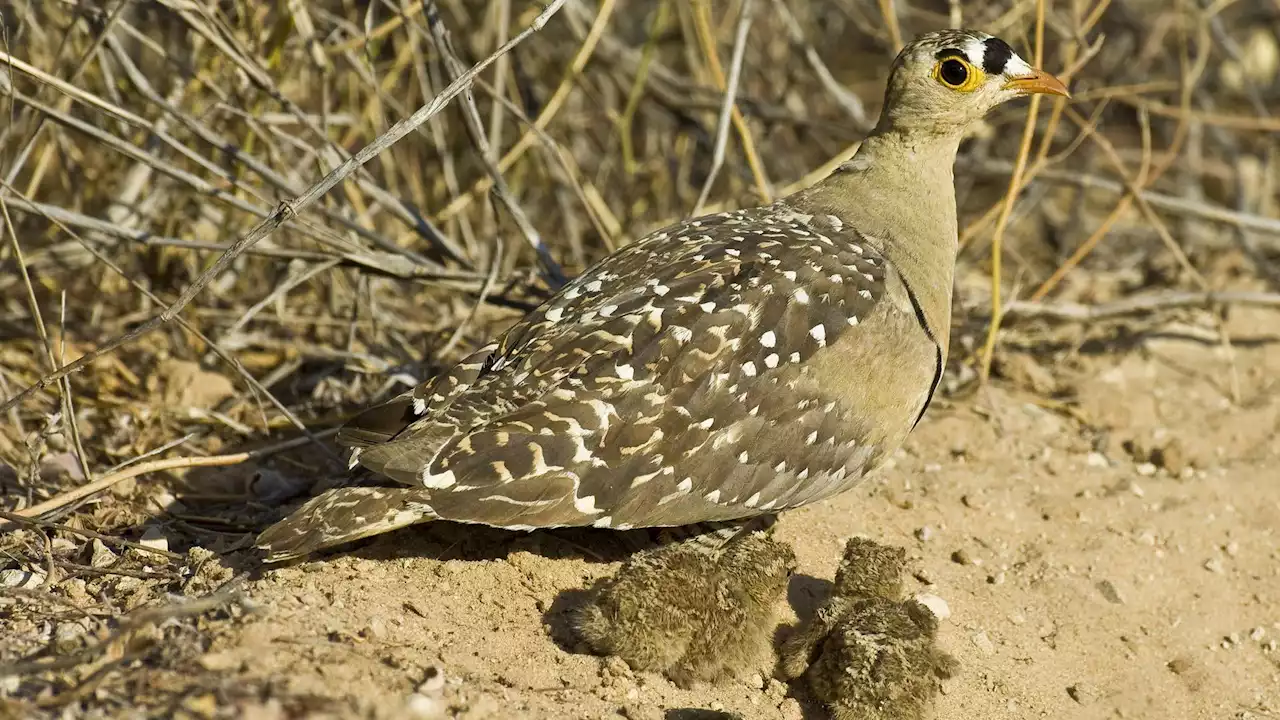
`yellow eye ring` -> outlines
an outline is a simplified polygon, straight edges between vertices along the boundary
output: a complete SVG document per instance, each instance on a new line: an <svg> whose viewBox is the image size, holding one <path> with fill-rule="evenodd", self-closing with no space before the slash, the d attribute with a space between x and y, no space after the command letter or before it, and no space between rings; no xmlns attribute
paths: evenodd
<svg viewBox="0 0 1280 720"><path fill-rule="evenodd" d="M977 89L985 79L985 73L958 55L951 55L942 58L935 64L932 75L938 82L951 89L961 92L971 92Z"/></svg>

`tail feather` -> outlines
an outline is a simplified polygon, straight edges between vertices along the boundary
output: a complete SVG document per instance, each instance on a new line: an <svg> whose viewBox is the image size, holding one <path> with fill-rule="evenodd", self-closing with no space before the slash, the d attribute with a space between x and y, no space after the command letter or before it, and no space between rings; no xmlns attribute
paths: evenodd
<svg viewBox="0 0 1280 720"><path fill-rule="evenodd" d="M327 547L390 531L405 526L434 519L435 513L427 503L427 494L424 488L347 487L330 490L312 499L290 515L262 532L256 540L256 546L268 550L267 562L276 562L298 558Z"/></svg>

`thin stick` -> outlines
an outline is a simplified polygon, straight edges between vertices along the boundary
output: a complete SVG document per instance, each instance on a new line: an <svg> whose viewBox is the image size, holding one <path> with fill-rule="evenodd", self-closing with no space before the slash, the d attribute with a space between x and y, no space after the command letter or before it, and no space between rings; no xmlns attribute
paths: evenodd
<svg viewBox="0 0 1280 720"><path fill-rule="evenodd" d="M513 195L501 171L494 162L490 145L471 89L467 88L463 93L463 114L466 127L492 180L495 192L522 234L535 252L543 271L544 279L554 290L566 284L567 279L562 270L552 256L541 236ZM449 34L442 22L435 0L423 0L427 5L427 21L438 50L444 54L446 68L450 76L460 78L464 67L455 54ZM487 292L483 291L476 307L482 306ZM497 271L496 267L489 272L491 280ZM495 112L502 112L495 102ZM495 254L502 254L499 249ZM485 286L489 287L490 279Z"/></svg>
<svg viewBox="0 0 1280 720"><path fill-rule="evenodd" d="M1243 291L1197 292L1186 291L1149 294L1096 305L1065 302L1050 304L1028 301L1014 301L1005 306L1005 318L1043 319L1076 322L1094 322L1132 315L1182 308L1209 308L1226 305L1240 305L1280 309L1280 293Z"/></svg>
<svg viewBox="0 0 1280 720"><path fill-rule="evenodd" d="M732 115L737 109L735 102L745 53L746 41L750 28L754 6L754 0L743 0L735 32L734 48L722 107L719 116L711 166L691 214L695 216L699 215L723 164Z"/></svg>
<svg viewBox="0 0 1280 720"><path fill-rule="evenodd" d="M225 455L169 458L140 463L106 475L92 482L32 506L15 511L13 515L24 518L36 518L99 493L122 481L142 475L170 470L203 467L213 467L235 465L276 454L311 442L311 438L300 437L251 451ZM336 428L312 434L320 439L338 433ZM11 529L6 525L0 524L0 530Z"/></svg>
<svg viewBox="0 0 1280 720"><path fill-rule="evenodd" d="M1152 206L1172 215L1193 217L1272 236L1280 236L1280 219L1243 212L1201 201L1169 195L1145 189L1139 195ZM1078 186L1084 189L1100 190L1117 195L1127 194L1128 190L1123 183L1095 175L1065 170L1044 170L1037 174L1037 180ZM973 167L985 173L1004 175L1012 172L1013 164L1006 161L986 160ZM1272 240L1267 247L1280 248L1280 242Z"/></svg>
<svg viewBox="0 0 1280 720"><path fill-rule="evenodd" d="M545 130L563 106L583 69L594 53L616 6L616 0L602 0L592 25L584 41L573 58L560 83L534 120L533 126L525 131L511 149L506 152L498 163L499 170L505 173L533 146L536 138L534 129ZM455 199L435 216L438 222L444 222L466 209L480 194L488 192L492 185L492 179L486 176L477 181L468 192Z"/></svg>
<svg viewBox="0 0 1280 720"><path fill-rule="evenodd" d="M800 25L787 6L786 0L772 0L774 7L786 26L792 42L803 51L806 60L817 77L829 94L860 130L868 131L875 125L868 117L861 99L836 79L806 37Z"/></svg>
<svg viewBox="0 0 1280 720"><path fill-rule="evenodd" d="M710 17L710 6L708 0L698 0L694 5L693 17L697 38L716 87L723 92L728 92L729 86L719 59ZM743 152L756 185L757 193L764 202L770 202L772 198L769 181L765 174L748 126L740 110L735 106L730 110L733 123L743 147Z"/></svg>
<svg viewBox="0 0 1280 720"><path fill-rule="evenodd" d="M996 345L1001 321L1002 249L1003 236L1014 205L1023 185L1023 178L1031 148L1039 112L1041 95L1033 95L1030 99L1030 104L1024 126L1018 155L992 239L991 258L991 319L980 360L980 381L984 383L988 379ZM1043 62L1045 11L1045 0L1037 0L1036 13L1034 65L1039 68Z"/></svg>
<svg viewBox="0 0 1280 720"><path fill-rule="evenodd" d="M51 371L55 371L61 366L54 354L52 345L33 286L25 258L3 195L0 193L0 213L26 292L29 311L36 326L37 334L45 350L45 355ZM85 477L92 479L87 457L84 452L72 398L72 391L69 380L64 378L58 383L63 422L77 453L77 460ZM65 293L64 295L62 330L65 335Z"/></svg>
<svg viewBox="0 0 1280 720"><path fill-rule="evenodd" d="M235 242L172 303L162 312L128 332L118 335L99 347L81 356L78 360L42 377L38 382L0 404L0 413L63 377L81 370L95 360L168 324L211 282L245 251L320 198L336 185L383 150L397 142L440 111L455 97L468 87L476 76L501 56L541 29L564 4L566 0L552 0L527 28L490 55L472 67L442 92L408 118L400 121L311 186L305 193L279 206L276 211Z"/></svg>
<svg viewBox="0 0 1280 720"><path fill-rule="evenodd" d="M904 45L896 11L894 0L878 0L878 5L882 16L888 29L892 52L896 55Z"/></svg>

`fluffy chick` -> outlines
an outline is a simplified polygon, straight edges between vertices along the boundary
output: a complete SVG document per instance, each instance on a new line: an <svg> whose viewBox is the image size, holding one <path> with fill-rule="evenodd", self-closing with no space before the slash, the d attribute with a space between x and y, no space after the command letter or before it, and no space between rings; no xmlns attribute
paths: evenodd
<svg viewBox="0 0 1280 720"><path fill-rule="evenodd" d="M591 600L576 614L577 634L598 653L620 657L636 670L662 671L683 688L700 681L718 682L736 675L758 662L767 650L775 621L775 610L796 564L793 549L761 532L753 532L740 537L713 551L695 542L674 543L636 554L612 577L600 585Z"/></svg>
<svg viewBox="0 0 1280 720"><path fill-rule="evenodd" d="M937 619L927 608L913 600L901 600L905 550L857 538L850 540L836 576L832 597L783 644L778 672L785 680L803 676L815 697L827 704L835 720L917 720L924 717L937 691L939 678L950 677L958 667L954 659L936 647Z"/></svg>

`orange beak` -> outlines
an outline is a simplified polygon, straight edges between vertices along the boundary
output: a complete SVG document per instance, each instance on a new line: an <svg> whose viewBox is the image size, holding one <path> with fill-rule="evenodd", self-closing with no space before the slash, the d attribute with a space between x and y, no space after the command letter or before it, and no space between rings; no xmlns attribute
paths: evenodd
<svg viewBox="0 0 1280 720"><path fill-rule="evenodd" d="M1045 94L1062 96L1069 98L1070 94L1065 85L1052 74L1036 69L1032 74L1012 79L1005 83L1004 88L1017 91L1022 94Z"/></svg>

